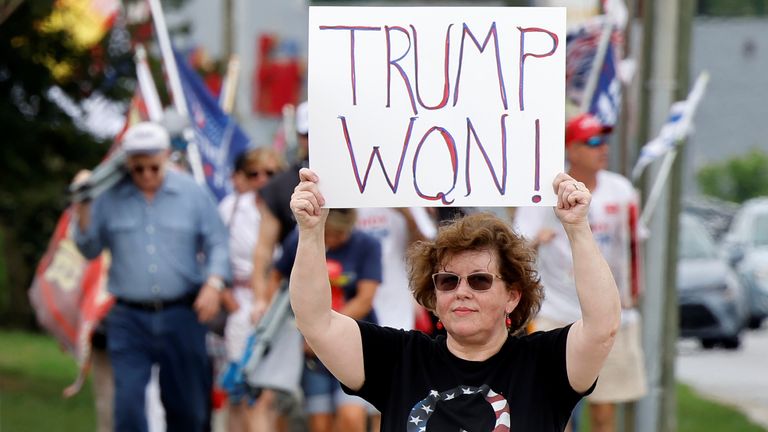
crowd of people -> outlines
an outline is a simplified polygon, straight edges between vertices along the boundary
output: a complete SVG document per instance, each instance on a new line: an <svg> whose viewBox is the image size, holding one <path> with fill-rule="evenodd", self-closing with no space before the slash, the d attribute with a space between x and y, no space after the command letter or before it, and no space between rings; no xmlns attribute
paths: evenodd
<svg viewBox="0 0 768 432"><path fill-rule="evenodd" d="M607 171L607 135L611 132L586 114L566 123L567 171L552 181L558 206L517 208L513 220L469 209L448 216L425 208L324 209L317 176L308 166L309 129L306 103L297 108L298 158L291 162L267 146L248 150L236 158L232 175L233 193L217 204L203 188L168 163L169 136L161 126L147 122L131 127L122 140L128 176L92 201L77 204L76 245L90 259L107 249L111 255L108 288L117 301L105 320L106 348L114 382L113 426L116 431L148 431L145 393L154 367L159 367L158 383L167 431L205 431L211 428L212 392L225 364L240 362L247 354L248 338L280 294L289 289L292 314L280 324L270 349L242 386L227 393L227 431L321 431L578 430L579 401L588 394L593 431L613 431L615 404L640 399L646 392L636 304L639 295L635 253L644 229L635 225L638 199L627 179ZM225 313L223 361L213 358L210 348L211 322ZM428 310L434 321L418 320Z"/></svg>

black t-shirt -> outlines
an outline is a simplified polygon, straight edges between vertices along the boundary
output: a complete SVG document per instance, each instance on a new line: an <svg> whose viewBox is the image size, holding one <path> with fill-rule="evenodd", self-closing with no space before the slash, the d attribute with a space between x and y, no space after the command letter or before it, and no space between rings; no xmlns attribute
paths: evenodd
<svg viewBox="0 0 768 432"><path fill-rule="evenodd" d="M278 220L280 224L279 242L281 243L294 228L296 224L294 217L290 208L290 200L293 192L299 181L299 170L306 165L306 161L292 165L289 169L278 174L270 180L271 181L259 191L259 195L267 207Z"/></svg>
<svg viewBox="0 0 768 432"><path fill-rule="evenodd" d="M444 335L434 339L417 331L402 331L358 321L362 338L365 374L365 381L360 391L354 392L345 387L347 393L359 395L370 402L382 412L382 432L451 431L483 432L498 431L527 431L542 432L563 430L575 405L583 395L573 390L568 381L566 367L566 340L570 327L519 337L510 336L498 353L483 362L466 361L455 356L448 350Z"/></svg>

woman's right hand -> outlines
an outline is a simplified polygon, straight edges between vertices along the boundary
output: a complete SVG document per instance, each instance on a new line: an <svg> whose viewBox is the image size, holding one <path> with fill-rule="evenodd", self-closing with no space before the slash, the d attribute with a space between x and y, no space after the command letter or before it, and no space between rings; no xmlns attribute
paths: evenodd
<svg viewBox="0 0 768 432"><path fill-rule="evenodd" d="M320 192L317 185L319 178L316 173L308 168L302 168L299 173L300 182L296 187L290 201L290 207L298 224L300 229L313 229L324 226L325 220L328 214L328 210L321 207L325 204L324 198Z"/></svg>
<svg viewBox="0 0 768 432"><path fill-rule="evenodd" d="M589 226L588 219L588 213L591 200L591 193L582 182L580 182L565 173L558 174L553 182L553 189L557 196L557 204L555 208L555 212L567 232L569 227L578 226Z"/></svg>

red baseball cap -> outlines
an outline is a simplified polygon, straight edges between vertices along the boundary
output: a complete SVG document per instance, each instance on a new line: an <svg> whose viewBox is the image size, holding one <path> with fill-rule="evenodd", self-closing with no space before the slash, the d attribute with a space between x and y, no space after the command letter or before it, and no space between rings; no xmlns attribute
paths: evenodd
<svg viewBox="0 0 768 432"><path fill-rule="evenodd" d="M603 125L596 117L588 113L584 113L572 118L566 123L565 134L565 145L568 146L575 142L584 142L594 136L612 132L612 127Z"/></svg>

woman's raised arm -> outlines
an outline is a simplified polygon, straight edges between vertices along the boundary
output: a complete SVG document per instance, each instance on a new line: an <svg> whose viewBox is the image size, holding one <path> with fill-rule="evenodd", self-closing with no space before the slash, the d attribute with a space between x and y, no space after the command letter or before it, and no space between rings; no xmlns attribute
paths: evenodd
<svg viewBox="0 0 768 432"><path fill-rule="evenodd" d="M324 199L317 186L319 178L311 169L303 168L299 173L300 181L291 198L290 206L298 224L299 238L295 261L289 284L291 304L295 314L297 326L316 355L341 383L354 390L361 388L365 378L361 337L358 325L353 319L333 311L331 307L331 291L326 263L326 253L324 233L328 209L322 209Z"/></svg>
<svg viewBox="0 0 768 432"><path fill-rule="evenodd" d="M574 390L581 392L587 391L597 377L611 348L620 325L621 305L617 287L609 267L595 241L587 217L592 196L583 183L578 182L566 174L560 173L552 184L559 199L555 212L563 225L571 247L575 282L582 315L582 319L573 324L568 335L567 348L567 370L570 383Z"/></svg>

